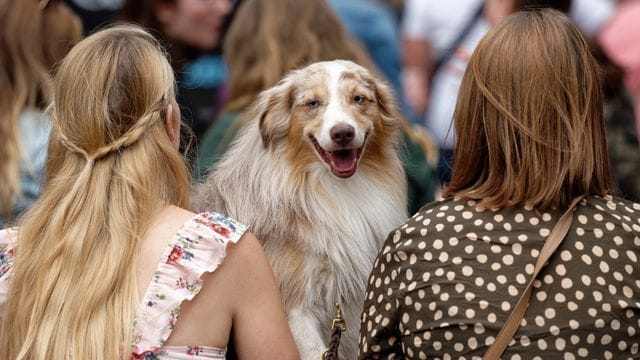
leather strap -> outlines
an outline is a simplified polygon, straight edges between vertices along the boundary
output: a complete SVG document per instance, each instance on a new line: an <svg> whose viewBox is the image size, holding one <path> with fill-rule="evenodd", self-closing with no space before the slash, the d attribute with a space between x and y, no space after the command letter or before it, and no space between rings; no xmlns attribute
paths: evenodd
<svg viewBox="0 0 640 360"><path fill-rule="evenodd" d="M325 351L322 356L322 360L339 360L339 356L338 354L340 342L342 331L339 327L333 329L329 346Z"/></svg>
<svg viewBox="0 0 640 360"><path fill-rule="evenodd" d="M482 360L498 360L519 328L522 320L527 309L532 292L533 287L533 283L549 259L555 252L566 236L572 223L573 213L578 202L586 196L582 195L575 198L562 216L552 230L544 244L537 259L532 277L500 332L493 343L485 354Z"/></svg>
<svg viewBox="0 0 640 360"><path fill-rule="evenodd" d="M323 352L321 360L339 360L339 354L338 354L341 336L342 332L346 331L346 323L343 318L341 308L338 302L336 305L336 317L332 323L332 331L330 343L328 348Z"/></svg>

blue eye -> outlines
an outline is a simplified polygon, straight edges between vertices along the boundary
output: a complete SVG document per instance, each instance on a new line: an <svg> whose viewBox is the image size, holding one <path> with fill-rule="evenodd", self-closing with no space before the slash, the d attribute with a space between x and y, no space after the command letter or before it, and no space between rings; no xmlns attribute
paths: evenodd
<svg viewBox="0 0 640 360"><path fill-rule="evenodd" d="M315 100L311 100L306 103L306 106L309 108L315 108L319 106L319 101Z"/></svg>
<svg viewBox="0 0 640 360"><path fill-rule="evenodd" d="M360 95L356 95L353 100L354 100L354 102L359 104L363 103L366 99L366 98Z"/></svg>

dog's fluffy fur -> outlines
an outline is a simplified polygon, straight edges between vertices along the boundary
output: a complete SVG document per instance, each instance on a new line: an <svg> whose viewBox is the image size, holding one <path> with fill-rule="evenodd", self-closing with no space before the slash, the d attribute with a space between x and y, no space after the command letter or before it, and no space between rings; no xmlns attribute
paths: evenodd
<svg viewBox="0 0 640 360"><path fill-rule="evenodd" d="M197 210L213 210L225 213L250 226L261 241L278 280L293 334L303 359L319 359L328 344L336 302L341 304L348 329L343 335L340 349L341 357L352 360L356 356L358 332L367 279L380 246L389 232L406 218L406 181L397 151L400 127L393 100L388 87L373 77L363 68L349 61L320 62L290 73L274 87L262 93L248 114L252 119L205 182L196 189L193 206Z"/></svg>

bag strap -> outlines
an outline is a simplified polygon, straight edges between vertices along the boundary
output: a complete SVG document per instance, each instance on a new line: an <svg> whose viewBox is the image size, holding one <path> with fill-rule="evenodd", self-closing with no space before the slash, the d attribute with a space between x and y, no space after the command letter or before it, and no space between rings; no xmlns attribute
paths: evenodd
<svg viewBox="0 0 640 360"><path fill-rule="evenodd" d="M340 343L341 336L342 332L346 331L346 323L342 317L341 307L337 302L336 307L336 316L332 323L332 331L330 343L328 348L323 352L322 356L322 360L338 360L339 358L338 352Z"/></svg>
<svg viewBox="0 0 640 360"><path fill-rule="evenodd" d="M573 213L578 202L584 198L584 194L575 198L562 216L552 230L544 244L537 259L532 277L507 320L493 343L483 357L482 360L498 360L519 328L522 320L527 309L533 288L533 283L544 266L557 249L567 235L573 219Z"/></svg>
<svg viewBox="0 0 640 360"><path fill-rule="evenodd" d="M481 4L475 11L465 24L454 40L441 56L435 63L431 72L432 76L444 65L451 59L455 52L469 34L474 26L478 21L481 17L484 10L484 1L482 1Z"/></svg>

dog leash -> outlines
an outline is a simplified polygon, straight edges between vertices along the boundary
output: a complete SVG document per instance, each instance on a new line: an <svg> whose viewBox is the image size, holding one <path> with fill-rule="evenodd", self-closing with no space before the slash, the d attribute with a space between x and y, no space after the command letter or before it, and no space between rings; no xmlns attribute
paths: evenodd
<svg viewBox="0 0 640 360"><path fill-rule="evenodd" d="M336 303L336 316L333 320L332 325L332 331L330 343L328 348L323 352L322 356L322 360L338 360L339 358L338 353L342 331L343 332L347 330L346 323L343 318L341 309L339 303Z"/></svg>
<svg viewBox="0 0 640 360"><path fill-rule="evenodd" d="M576 197L562 216L552 230L544 244L536 261L532 277L510 315L493 343L482 358L484 360L498 360L519 328L523 317L528 307L533 288L533 283L544 266L557 249L567 235L573 219L573 213L578 202L584 198L584 195Z"/></svg>

